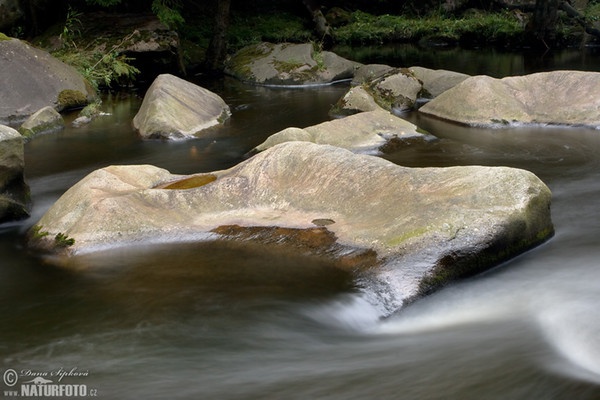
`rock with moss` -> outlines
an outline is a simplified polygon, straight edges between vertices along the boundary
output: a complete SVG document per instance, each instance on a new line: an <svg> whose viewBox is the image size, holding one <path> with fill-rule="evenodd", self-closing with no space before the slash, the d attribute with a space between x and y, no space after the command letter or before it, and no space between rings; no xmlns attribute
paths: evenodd
<svg viewBox="0 0 600 400"><path fill-rule="evenodd" d="M289 86L320 85L353 78L355 71L361 64L342 58L334 53L317 49L312 43L298 44L285 43L275 44L263 42L255 45L251 45L240 50L227 61L225 72L245 82L262 85Z"/></svg>
<svg viewBox="0 0 600 400"><path fill-rule="evenodd" d="M600 73L580 71L552 71L498 79L487 76L477 76L471 77L441 94L419 109L422 113L468 125L496 127L529 124L547 124L594 127L600 127Z"/></svg>
<svg viewBox="0 0 600 400"><path fill-rule="evenodd" d="M401 69L394 69L371 81L365 85L366 90L371 94L376 102L383 108L390 111L399 113L409 111L415 107L418 96L422 89L422 83L407 69Z"/></svg>
<svg viewBox="0 0 600 400"><path fill-rule="evenodd" d="M23 219L29 217L30 203L30 191L24 177L24 139L15 129L0 124L0 223Z"/></svg>
<svg viewBox="0 0 600 400"><path fill-rule="evenodd" d="M96 97L96 93L80 74L73 68L56 59L46 52L17 39L0 41L0 59L2 59L2 68L0 68L0 85L4 93L11 93L11 96L0 96L0 124L12 125L17 126L35 112L46 106L50 106L59 111L71 106L71 102L67 103L63 102L65 93L76 93L80 103L92 101Z"/></svg>
<svg viewBox="0 0 600 400"><path fill-rule="evenodd" d="M202 174L188 176L174 175L163 169L147 165L107 167L93 172L69 189L42 217L37 224L46 234L29 233L29 247L53 251L52 261L79 268L86 261L76 256L91 252L136 244L198 240L253 240L277 245L282 242L298 243L297 250L338 260L340 266L365 274L391 287L392 306L396 308L455 279L481 272L545 241L554 233L550 213L551 192L532 172L512 168L471 166L443 168L406 168L377 157L356 154L338 147L302 142L289 142L273 147L227 170L213 172L208 179L191 179ZM57 246L57 234L69 239L68 246ZM180 181L198 183L178 185Z"/></svg>
<svg viewBox="0 0 600 400"><path fill-rule="evenodd" d="M384 110L375 100L371 94L362 86L357 86L351 87L345 95L341 97L331 109L329 114L334 117L341 117L369 111Z"/></svg>
<svg viewBox="0 0 600 400"><path fill-rule="evenodd" d="M23 136L30 139L37 135L59 131L65 128L65 123L60 113L57 112L54 108L47 106L36 112L27 119L18 129Z"/></svg>
<svg viewBox="0 0 600 400"><path fill-rule="evenodd" d="M148 139L182 139L195 137L203 131L223 123L230 115L230 110L227 104L216 94L204 88L169 74L162 74L156 78L146 93L139 111L133 119L133 125L142 137Z"/></svg>
<svg viewBox="0 0 600 400"><path fill-rule="evenodd" d="M332 145L359 153L380 154L392 141L398 145L402 142L409 143L427 140L428 136L418 131L415 125L384 110L379 109L373 111L361 113L303 128L288 128L272 135L264 142L254 148L252 153L260 152L283 142L300 141Z"/></svg>

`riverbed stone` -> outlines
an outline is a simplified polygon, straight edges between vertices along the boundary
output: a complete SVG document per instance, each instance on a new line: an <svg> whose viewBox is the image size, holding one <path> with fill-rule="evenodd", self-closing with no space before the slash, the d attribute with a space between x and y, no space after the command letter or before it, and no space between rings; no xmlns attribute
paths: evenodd
<svg viewBox="0 0 600 400"><path fill-rule="evenodd" d="M29 217L30 201L30 191L24 177L24 140L20 133L14 129L0 124L0 223L23 219Z"/></svg>
<svg viewBox="0 0 600 400"><path fill-rule="evenodd" d="M361 85L372 81L380 77L393 70L395 68L388 65L382 64L365 64L367 65L362 65L357 68L351 82L353 86Z"/></svg>
<svg viewBox="0 0 600 400"><path fill-rule="evenodd" d="M383 108L390 111L399 113L409 111L415 107L418 96L422 89L422 84L414 75L410 70L403 68L394 69L371 81L366 85L366 89L373 97L376 102Z"/></svg>
<svg viewBox="0 0 600 400"><path fill-rule="evenodd" d="M339 117L346 116L363 112L379 110L383 110L383 108L378 104L370 93L362 86L357 86L351 87L345 95L340 98L330 111L330 116Z"/></svg>
<svg viewBox="0 0 600 400"><path fill-rule="evenodd" d="M146 139L179 139L192 138L209 128L222 124L230 115L230 109L223 99L216 94L204 88L170 74L161 74L154 81L146 93L139 111L133 119L134 128L139 132L140 136Z"/></svg>
<svg viewBox="0 0 600 400"><path fill-rule="evenodd" d="M32 115L22 124L18 130L24 137L30 139L37 135L59 131L65 128L65 123L63 117L54 108L47 106L36 112Z"/></svg>
<svg viewBox="0 0 600 400"><path fill-rule="evenodd" d="M321 85L352 78L356 69L361 64L341 57L332 52L316 49L312 43L297 44L287 43L276 44L264 42L248 46L238 51L227 61L225 69L226 73L245 82L262 85L289 86Z"/></svg>
<svg viewBox="0 0 600 400"><path fill-rule="evenodd" d="M354 152L363 153L379 154L387 146L392 142L399 144L403 141L412 143L416 140L421 141L428 140L429 136L418 131L415 125L382 109L366 112L335 119L316 125L303 128L287 128L268 137L266 141L260 144L253 149L252 153L263 151L281 143L293 141L300 141L331 145L350 150Z"/></svg>
<svg viewBox="0 0 600 400"><path fill-rule="evenodd" d="M206 174L174 175L163 169L147 165L111 166L94 171L72 187L46 212L29 233L29 247L51 252L53 261L78 268L76 255L111 248L136 244L206 240L253 240L277 246L281 238L303 241L302 251L343 260L355 254L364 273L392 287L393 307L398 307L455 279L483 271L548 239L553 233L550 211L551 192L532 172L513 168L472 166L441 168L409 168L396 165L379 157L356 154L338 147L302 142L290 142L273 147L229 169ZM351 262L344 264L353 271L358 263Z"/></svg>
<svg viewBox="0 0 600 400"><path fill-rule="evenodd" d="M497 79L487 76L475 76L467 79L443 93L418 110L425 114L468 125L488 127L509 126L528 124L546 124L600 127L600 72L572 71L563 70Z"/></svg>
<svg viewBox="0 0 600 400"><path fill-rule="evenodd" d="M432 99L438 96L442 93L455 86L471 76L470 75L448 70L438 69L436 70L417 66L409 67L409 71L422 83L422 89L418 96L422 98Z"/></svg>
<svg viewBox="0 0 600 400"><path fill-rule="evenodd" d="M17 126L32 114L46 106L51 106L58 112L73 105L62 102L66 93L76 94L85 103L89 102L96 98L96 93L80 74L73 68L63 63L46 52L18 39L0 40L0 86L4 94L0 97L0 124Z"/></svg>

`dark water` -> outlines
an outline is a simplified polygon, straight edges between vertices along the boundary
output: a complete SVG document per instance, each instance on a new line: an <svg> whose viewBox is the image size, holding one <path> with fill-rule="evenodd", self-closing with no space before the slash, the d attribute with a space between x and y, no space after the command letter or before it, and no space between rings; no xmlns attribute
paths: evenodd
<svg viewBox="0 0 600 400"><path fill-rule="evenodd" d="M37 138L26 145L27 177L33 191L33 216L24 222L0 226L0 373L13 369L22 375L13 390L39 373L58 384L57 371L76 371L85 376L65 376L61 384L86 384L87 394L109 399L525 399L600 399L600 131L559 128L522 128L509 131L469 129L413 115L407 117L440 138L425 145L413 145L386 157L407 166L506 165L532 170L553 189L553 217L557 235L547 243L483 275L455 284L382 321L369 287L328 261L295 253L289 249L248 244L210 243L142 247L88 255L76 260L82 271L63 270L49 265L23 247L22 235L68 187L96 168L112 164L155 164L178 174L225 169L241 161L245 153L269 135L287 126L306 126L326 120L329 107L346 91L344 85L305 90L265 89L226 80L205 84L222 96L234 111L230 123L207 138L178 142L140 142L129 122L141 103L138 95L107 96L104 105L110 114L85 127ZM479 72L497 76L521 73L526 62L521 55L463 51L447 58L432 59L430 53L400 48L403 60L398 66L414 65L468 71L460 66L478 64ZM551 67L600 70L595 53L575 51L553 56ZM10 387L0 380L0 398L8 398Z"/></svg>

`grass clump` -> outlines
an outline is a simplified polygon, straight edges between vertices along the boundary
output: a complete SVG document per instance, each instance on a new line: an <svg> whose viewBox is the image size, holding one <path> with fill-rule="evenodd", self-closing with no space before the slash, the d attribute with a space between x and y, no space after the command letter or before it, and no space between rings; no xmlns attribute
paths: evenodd
<svg viewBox="0 0 600 400"><path fill-rule="evenodd" d="M338 43L355 44L378 44L388 42L412 42L430 38L437 38L438 41L467 42L474 40L483 41L487 44L503 43L508 45L522 39L524 29L521 23L515 15L507 12L466 15L460 18L449 17L441 13L433 13L424 17L414 18L392 15L383 15L375 16L357 10L352 15L350 23L335 29L334 34Z"/></svg>

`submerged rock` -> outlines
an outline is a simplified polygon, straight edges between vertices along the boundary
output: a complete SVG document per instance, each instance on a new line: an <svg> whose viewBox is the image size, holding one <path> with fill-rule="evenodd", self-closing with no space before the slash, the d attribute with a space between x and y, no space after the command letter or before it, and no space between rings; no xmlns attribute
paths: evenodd
<svg viewBox="0 0 600 400"><path fill-rule="evenodd" d="M30 191L24 177L24 138L15 130L6 126L0 125L0 223L22 219L29 217L30 199Z"/></svg>
<svg viewBox="0 0 600 400"><path fill-rule="evenodd" d="M265 42L243 48L231 57L227 62L225 72L245 82L263 85L297 86L326 84L341 80L352 78L356 69L360 64L343 58L331 52L316 50L312 43L300 44L293 44L289 43L275 44Z"/></svg>
<svg viewBox="0 0 600 400"><path fill-rule="evenodd" d="M80 106L92 101L96 96L95 92L80 74L73 68L56 59L46 52L17 39L0 40L0 85L4 94L0 98L0 124L17 125L21 123L32 114L46 106L50 106L58 111L75 106ZM73 104L73 99L77 100L77 104Z"/></svg>
<svg viewBox="0 0 600 400"><path fill-rule="evenodd" d="M476 76L469 78L435 98L420 109L422 113L468 125L481 126L503 126L525 124L549 124L600 127L600 72L566 71L554 71L497 79L487 76Z"/></svg>
<svg viewBox="0 0 600 400"><path fill-rule="evenodd" d="M204 88L169 74L162 74L155 79L145 95L140 109L132 121L135 128L143 138L152 139L180 139L193 137L200 132L224 122L230 115L229 107L218 95Z"/></svg>
<svg viewBox="0 0 600 400"><path fill-rule="evenodd" d="M379 108L378 110L356 114L300 129L301 128L288 128L272 135L264 142L254 148L253 153L263 151L283 142L298 141L310 142L318 144L327 144L357 152L370 153L379 153L391 142L399 143L403 141L426 140L428 136L418 132L415 125Z"/></svg>
<svg viewBox="0 0 600 400"><path fill-rule="evenodd" d="M217 239L252 240L275 244L284 239L290 242L301 242L302 251L340 259L357 255L347 266L353 270L358 265L371 271L393 289L395 308L454 279L480 272L542 242L552 235L553 228L550 216L551 191L529 171L503 167L405 168L377 157L356 154L340 148L303 142L294 142L278 145L227 170L214 172L206 179L190 179L207 174L177 176L154 166L112 166L94 171L71 188L51 207L29 233L29 246L64 255L53 260L77 260L67 256L114 247L142 243Z"/></svg>

